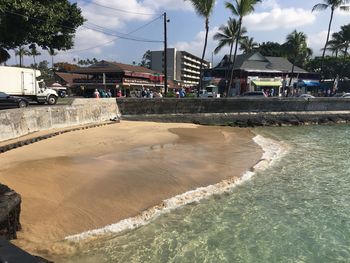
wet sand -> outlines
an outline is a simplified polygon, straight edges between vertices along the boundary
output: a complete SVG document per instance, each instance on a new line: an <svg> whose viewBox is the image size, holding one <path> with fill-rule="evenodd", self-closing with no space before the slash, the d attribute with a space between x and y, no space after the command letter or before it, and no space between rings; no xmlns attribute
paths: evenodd
<svg viewBox="0 0 350 263"><path fill-rule="evenodd" d="M254 135L247 129L224 127L207 127L190 124L168 124L124 121L118 124L68 133L13 150L0 155L0 182L16 190L22 197L22 206L21 221L23 229L18 235L17 245L31 252L46 255L52 253L59 253L56 243L67 236L102 227L136 215L148 208L158 204L163 200L199 187L214 184L226 179L240 176L257 162L261 158L262 150L252 140Z"/></svg>

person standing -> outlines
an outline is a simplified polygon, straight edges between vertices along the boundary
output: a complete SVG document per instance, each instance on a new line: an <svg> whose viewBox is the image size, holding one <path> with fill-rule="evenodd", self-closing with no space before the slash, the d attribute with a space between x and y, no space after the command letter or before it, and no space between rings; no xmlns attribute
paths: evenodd
<svg viewBox="0 0 350 263"><path fill-rule="evenodd" d="M93 94L94 96L94 98L100 98L100 94L98 90L96 88Z"/></svg>

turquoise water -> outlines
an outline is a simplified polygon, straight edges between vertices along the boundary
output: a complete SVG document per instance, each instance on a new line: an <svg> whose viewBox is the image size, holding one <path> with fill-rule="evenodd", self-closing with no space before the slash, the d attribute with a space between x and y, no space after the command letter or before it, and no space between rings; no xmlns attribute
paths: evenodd
<svg viewBox="0 0 350 263"><path fill-rule="evenodd" d="M149 224L134 230L90 242L68 260L64 258L64 262L318 262L350 262L350 138L350 125L338 125L336 126L318 126L263 128L255 131L259 134L285 142L291 147L289 153L268 169L255 175L251 180L235 188L231 192L185 206L170 213L161 216Z"/></svg>

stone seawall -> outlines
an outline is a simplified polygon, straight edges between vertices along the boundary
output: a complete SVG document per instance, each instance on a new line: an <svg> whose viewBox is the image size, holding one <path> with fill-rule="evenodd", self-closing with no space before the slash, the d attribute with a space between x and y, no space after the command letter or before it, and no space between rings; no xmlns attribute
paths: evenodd
<svg viewBox="0 0 350 263"><path fill-rule="evenodd" d="M243 127L266 126L298 125L307 124L334 123L342 123L350 121L350 99L338 98L316 98L312 99L296 98L261 98L263 99L249 98L195 99L130 99L117 99L118 106L122 114L122 118L126 120L166 122L183 122L210 125L226 125Z"/></svg>
<svg viewBox="0 0 350 263"><path fill-rule="evenodd" d="M250 98L238 97L236 98L202 99L194 98L177 99L175 98L153 99L143 99L125 98L117 99L117 104L122 115L167 114L184 114L207 113L222 113L245 112L292 112L315 111L350 111L350 99L342 98L315 98L311 99L297 98Z"/></svg>
<svg viewBox="0 0 350 263"><path fill-rule="evenodd" d="M115 99L75 99L71 105L47 106L5 110L0 111L0 141L3 141L19 137L33 132L57 128L62 128L88 124L95 124L110 120L111 119L120 119L120 115L118 107L115 102Z"/></svg>

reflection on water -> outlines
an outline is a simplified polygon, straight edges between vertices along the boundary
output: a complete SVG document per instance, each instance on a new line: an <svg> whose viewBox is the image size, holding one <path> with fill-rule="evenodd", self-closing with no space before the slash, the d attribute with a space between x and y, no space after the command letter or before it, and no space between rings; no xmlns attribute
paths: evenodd
<svg viewBox="0 0 350 263"><path fill-rule="evenodd" d="M349 262L350 254L350 168L349 156L350 142L348 138L350 131L349 125L338 125L336 126L322 126L267 128L256 130L261 134L273 137L286 142L291 146L291 152L273 167L257 175L250 181L236 188L226 195L215 196L198 204L191 204L160 217L146 226L130 231L88 242L77 246L78 251L67 259L62 257L60 262L87 262L92 259L99 259L94 262L316 262Z"/></svg>

